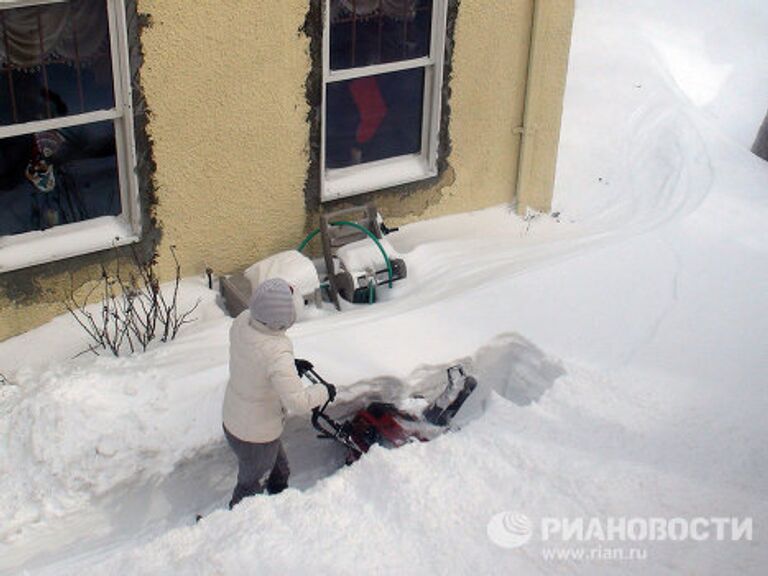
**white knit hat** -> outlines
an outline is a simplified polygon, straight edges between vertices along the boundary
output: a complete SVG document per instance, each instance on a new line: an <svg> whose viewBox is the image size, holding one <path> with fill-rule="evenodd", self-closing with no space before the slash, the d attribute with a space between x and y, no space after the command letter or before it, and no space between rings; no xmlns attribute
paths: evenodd
<svg viewBox="0 0 768 576"><path fill-rule="evenodd" d="M273 330L287 330L296 321L296 314L291 287L284 279L274 278L265 281L259 285L252 295L249 306L251 318L263 324Z"/></svg>

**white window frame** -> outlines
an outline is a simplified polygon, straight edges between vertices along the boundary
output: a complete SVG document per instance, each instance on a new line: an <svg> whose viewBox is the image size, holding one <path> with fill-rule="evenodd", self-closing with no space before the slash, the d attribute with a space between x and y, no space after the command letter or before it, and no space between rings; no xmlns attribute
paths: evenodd
<svg viewBox="0 0 768 576"><path fill-rule="evenodd" d="M429 56L389 63L338 70L330 69L330 0L323 0L323 74L321 124L321 157L320 161L321 203L416 181L436 176L438 155L445 44L447 25L447 0L433 0L432 24ZM425 72L422 129L422 143L420 152L341 168L326 169L327 88L330 83L418 68L423 68Z"/></svg>
<svg viewBox="0 0 768 576"><path fill-rule="evenodd" d="M0 273L77 256L139 241L141 232L141 213L136 170L136 154L134 134L132 94L125 0L101 0L107 4L115 104L113 108L46 120L0 126L0 139L103 121L112 121L114 125L118 173L122 213L117 216L105 216L74 223L59 225L43 231L34 231L13 235L0 236ZM64 2L69 0L0 0L0 10L12 9Z"/></svg>

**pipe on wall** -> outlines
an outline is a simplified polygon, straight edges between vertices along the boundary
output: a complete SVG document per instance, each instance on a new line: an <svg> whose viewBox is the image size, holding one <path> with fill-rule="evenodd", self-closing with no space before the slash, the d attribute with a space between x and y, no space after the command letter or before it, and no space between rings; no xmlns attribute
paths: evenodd
<svg viewBox="0 0 768 576"><path fill-rule="evenodd" d="M531 0L531 19L527 67L526 72L526 85L523 106L523 124L515 130L521 137L519 148L515 179L515 188L513 192L513 202L518 213L528 208L520 203L521 194L524 182L525 167L530 157L530 142L534 129L531 123L530 112L530 103L533 90L531 76L534 69L534 61L536 46L538 38L537 29L537 18L539 6L539 0Z"/></svg>
<svg viewBox="0 0 768 576"><path fill-rule="evenodd" d="M514 203L519 214L524 214L528 208L542 212L550 212L555 181L558 149L569 56L575 9L575 0L530 0L531 14L530 38L522 126L518 129L521 134L515 189Z"/></svg>

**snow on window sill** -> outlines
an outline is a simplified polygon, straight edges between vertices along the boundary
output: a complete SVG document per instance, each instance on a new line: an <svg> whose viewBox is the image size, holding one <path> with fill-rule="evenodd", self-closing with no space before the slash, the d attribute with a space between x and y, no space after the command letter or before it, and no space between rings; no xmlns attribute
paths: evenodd
<svg viewBox="0 0 768 576"><path fill-rule="evenodd" d="M0 237L0 273L64 259L136 242L140 239L127 223L120 217L105 216L82 222L64 225L43 231L35 231L17 235Z"/></svg>
<svg viewBox="0 0 768 576"><path fill-rule="evenodd" d="M328 170L325 175L325 180L321 200L325 202L390 187L409 183L432 177L437 175L437 171L429 166L428 162L420 155L410 155L353 166L348 168Z"/></svg>

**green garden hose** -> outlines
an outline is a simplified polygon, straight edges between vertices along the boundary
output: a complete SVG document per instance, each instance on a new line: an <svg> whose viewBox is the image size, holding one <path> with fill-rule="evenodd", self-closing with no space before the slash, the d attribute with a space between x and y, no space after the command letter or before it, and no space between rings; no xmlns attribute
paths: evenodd
<svg viewBox="0 0 768 576"><path fill-rule="evenodd" d="M393 270L391 262L386 252L378 239L372 232L363 226L357 223L348 221L338 221L329 223L329 225L342 227L343 226L353 227L365 233L368 237L372 239L378 248L384 258L387 267L388 275L388 285L391 289L393 282ZM297 251L302 252L307 245L321 230L318 228L309 233L299 246Z"/></svg>

